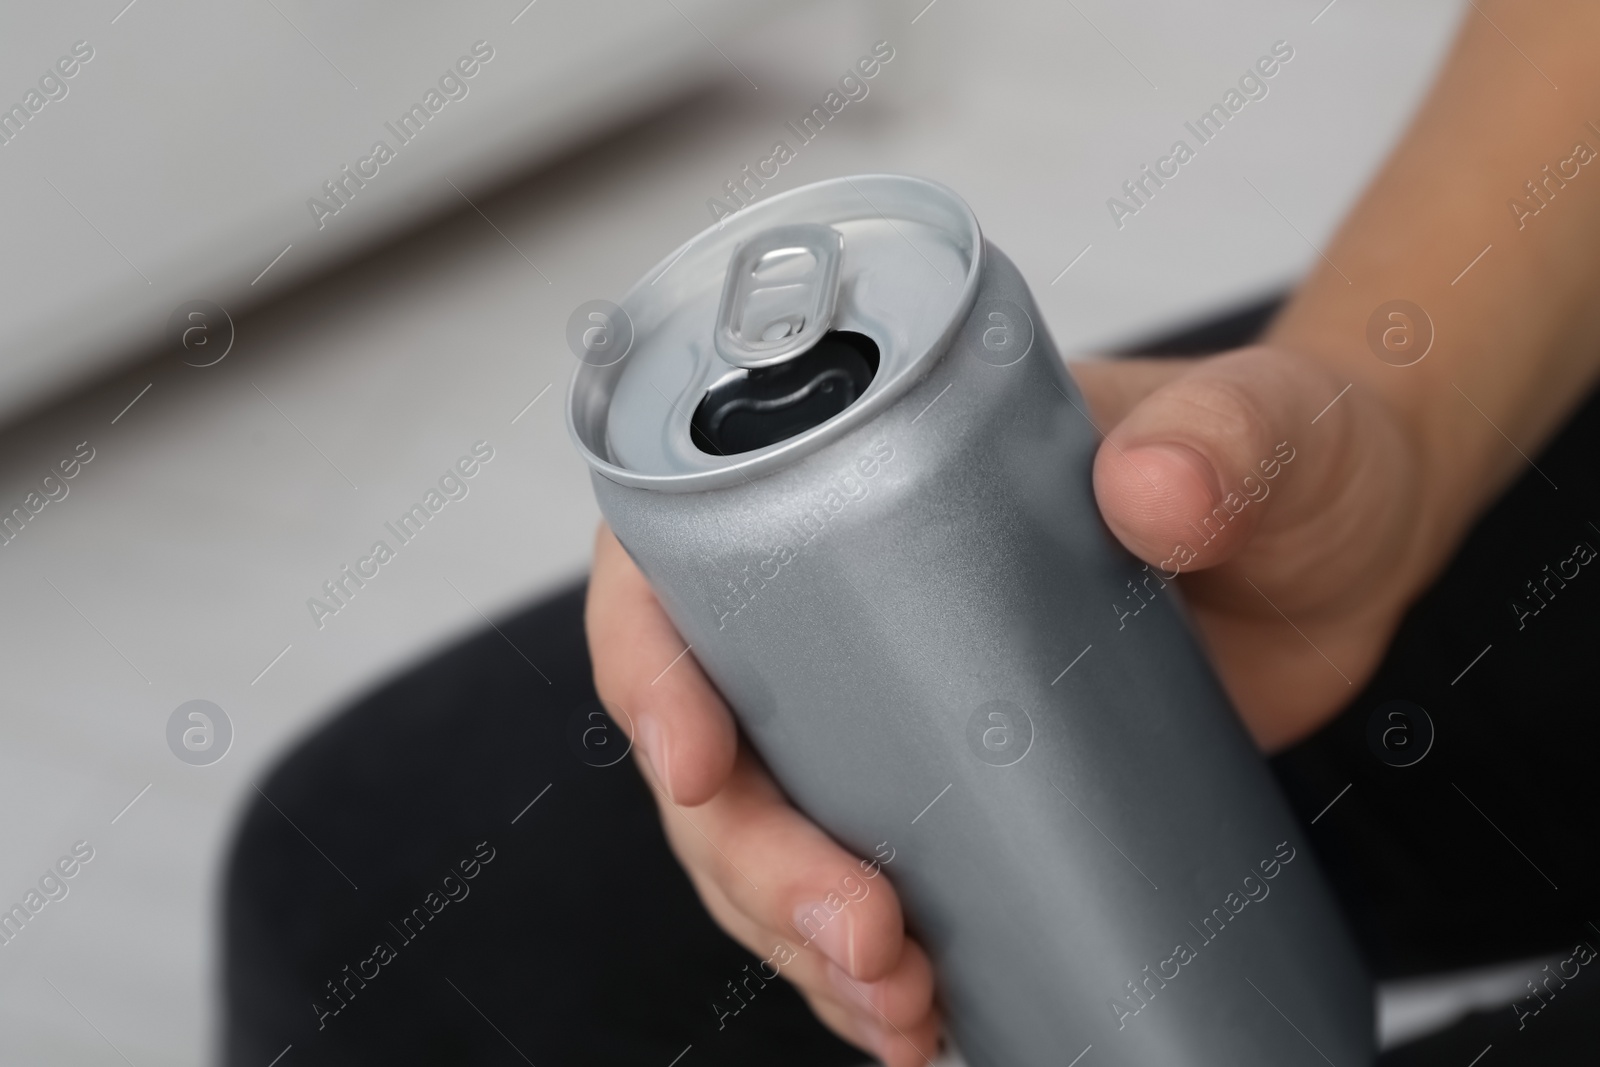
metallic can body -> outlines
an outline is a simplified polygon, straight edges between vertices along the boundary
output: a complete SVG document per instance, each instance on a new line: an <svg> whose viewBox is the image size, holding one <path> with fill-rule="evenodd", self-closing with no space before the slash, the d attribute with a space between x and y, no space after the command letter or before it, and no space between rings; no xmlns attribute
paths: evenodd
<svg viewBox="0 0 1600 1067"><path fill-rule="evenodd" d="M934 962L955 1043L974 1067L1063 1067L1087 1049L1082 1065L1369 1064L1374 1057L1371 987L1298 827L1187 628L1175 588L1121 549L1098 516L1090 470L1100 439L1015 267L985 244L975 300L949 345L905 393L870 420L773 472L707 491L665 492L592 476L602 510L791 800L848 848L869 858L886 842L895 857L885 869ZM1025 320L1032 342L1014 362L998 359L980 341L991 313L1015 330Z"/></svg>

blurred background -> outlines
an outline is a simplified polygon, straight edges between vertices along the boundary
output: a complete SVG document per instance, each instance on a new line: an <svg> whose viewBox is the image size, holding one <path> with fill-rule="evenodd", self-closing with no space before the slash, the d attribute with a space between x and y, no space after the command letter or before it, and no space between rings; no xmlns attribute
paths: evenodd
<svg viewBox="0 0 1600 1067"><path fill-rule="evenodd" d="M348 700L415 660L585 572L597 510L563 422L567 316L585 300L616 297L715 217L707 203L761 159L880 41L893 59L759 195L842 174L889 170L936 178L968 199L990 238L1022 267L1062 351L1082 359L1290 286L1403 129L1466 6L1456 0L1141 1L1083 0L466 0L448 5L297 0L68 0L0 15L0 184L6 206L0 280L0 512L28 511L0 551L0 650L5 692L0 747L0 906L18 902L79 841L94 857L0 952L0 1062L202 1064L215 1054L218 879L233 825L274 759ZM1136 215L1116 222L1106 204L1279 41L1294 50L1268 88ZM494 450L469 489L334 616L316 619L307 605L478 441ZM195 756L168 729L176 708L207 700L214 742ZM40 481L71 456L93 455L67 483ZM393 129L416 103L425 111L403 138Z"/></svg>

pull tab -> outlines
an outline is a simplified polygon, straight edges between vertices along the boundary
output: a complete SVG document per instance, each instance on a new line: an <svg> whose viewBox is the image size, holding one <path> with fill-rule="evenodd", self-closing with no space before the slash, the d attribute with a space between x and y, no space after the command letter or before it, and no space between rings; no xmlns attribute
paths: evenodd
<svg viewBox="0 0 1600 1067"><path fill-rule="evenodd" d="M812 347L827 331L834 313L843 253L843 235L827 225L802 223L771 228L739 246L730 260L715 328L714 345L721 359L734 366L753 369L777 364Z"/></svg>

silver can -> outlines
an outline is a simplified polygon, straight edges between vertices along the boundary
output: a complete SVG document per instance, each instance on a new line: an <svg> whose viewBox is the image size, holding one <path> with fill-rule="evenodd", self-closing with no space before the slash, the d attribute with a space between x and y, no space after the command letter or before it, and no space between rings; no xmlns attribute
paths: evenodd
<svg viewBox="0 0 1600 1067"><path fill-rule="evenodd" d="M735 712L744 733L796 805L857 855L894 858L883 870L901 895L912 931L930 950L956 1046L974 1067L1100 1066L1367 1065L1374 1057L1372 988L1300 829L1188 630L1175 585L1122 550L1099 517L1090 477L1099 437L1015 266L983 238L971 210L948 189L920 179L876 174L821 182L754 204L665 257L614 309L596 312L569 396L569 430L589 464L602 512Z"/></svg>

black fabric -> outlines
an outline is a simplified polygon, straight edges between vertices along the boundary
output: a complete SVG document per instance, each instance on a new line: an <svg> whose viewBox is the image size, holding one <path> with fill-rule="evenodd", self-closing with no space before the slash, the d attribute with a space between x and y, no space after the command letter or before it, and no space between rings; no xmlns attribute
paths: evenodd
<svg viewBox="0 0 1600 1067"><path fill-rule="evenodd" d="M606 768L590 765L610 759L601 726L581 624L582 590L573 588L431 660L365 698L298 747L265 782L241 829L227 877L225 929L226 1063L262 1067L292 1044L280 1067L326 1064L444 1065L667 1064L692 1043L695 1063L850 1064L862 1057L824 1032L789 985L777 980L747 995L749 1007L720 1024L709 1004L757 961L715 927L666 847L652 802L630 759ZM493 853L467 880L460 862ZM380 942L395 954L386 964L373 956ZM404 923L420 907L430 918Z"/></svg>
<svg viewBox="0 0 1600 1067"><path fill-rule="evenodd" d="M756 960L716 929L667 849L652 802L629 760L601 768L623 742L606 724L592 689L581 621L581 589L570 589L414 668L345 711L283 758L244 817L227 870L224 907L224 1062L234 1067L313 1064L495 1064L822 1065L859 1063L863 1057L827 1033L785 982L751 979ZM1594 649L1600 641L1600 565L1560 578L1579 541L1600 548L1594 458L1600 451L1600 399L1593 398L1475 530L1442 578L1410 614L1377 675L1327 728L1273 762L1335 885L1375 973L1393 977L1600 944L1600 930L1587 924L1600 880ZM1593 1063L1599 1050L1600 966L1588 965L1560 993L1525 1003L1544 1010L1520 1019L1509 1005L1383 1057L1384 1067L1464 1064L1492 1045L1482 1065ZM1374 713L1399 698L1425 708L1436 734L1425 758L1409 767L1389 766L1367 738ZM1145 348L1165 353L1247 342L1272 312L1266 303ZM720 1020L710 1006L732 983L747 1007ZM1524 582L1550 582L1540 607Z"/></svg>
<svg viewBox="0 0 1600 1067"><path fill-rule="evenodd" d="M1538 1067L1592 1066L1599 1059L1597 1033L1600 1028L1600 983L1592 975L1584 977L1587 967L1565 991L1552 984L1557 994L1550 998L1542 985L1540 995L1546 1002L1542 1008L1530 995L1525 1017L1508 1007L1474 1013L1455 1026L1393 1050L1382 1058L1380 1067L1500 1067L1511 1064ZM1600 944L1591 931L1590 943Z"/></svg>
<svg viewBox="0 0 1600 1067"><path fill-rule="evenodd" d="M1476 527L1444 576L1410 612L1374 679L1338 719L1276 762L1281 782L1308 819L1349 783L1350 790L1311 830L1380 974L1403 975L1565 948L1582 936L1600 947L1600 931L1588 926L1600 891L1600 717L1596 717L1600 626L1600 558L1581 566L1579 546L1600 550L1595 461L1600 455L1600 398L1592 397L1581 411L1531 468ZM1390 767L1375 757L1367 734L1374 715L1391 699L1413 702L1426 710L1436 732L1431 752L1413 767Z"/></svg>

